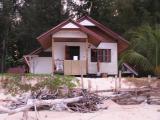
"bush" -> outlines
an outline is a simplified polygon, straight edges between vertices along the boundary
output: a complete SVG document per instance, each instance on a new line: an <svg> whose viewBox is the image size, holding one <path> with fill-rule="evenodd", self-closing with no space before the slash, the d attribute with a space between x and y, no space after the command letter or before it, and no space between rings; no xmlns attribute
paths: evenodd
<svg viewBox="0 0 160 120"><path fill-rule="evenodd" d="M58 90L63 88L67 88L69 90L75 87L76 87L77 80L74 77L70 76L55 75L54 77L47 75L42 76L42 75L35 76L35 75L24 76L23 78L26 81L22 80L22 76L18 75L6 75L5 79L2 83L2 87L8 91L10 93L14 94L21 93L29 91L34 92L40 91L44 89L46 89L53 93ZM37 83L33 85L31 81L36 79L38 81Z"/></svg>
<svg viewBox="0 0 160 120"><path fill-rule="evenodd" d="M19 75L18 75L14 74L16 75L8 74L4 76L6 77L5 78L2 82L2 88L6 89L8 93L11 93L12 95L16 95L15 94L28 91L31 87L31 85L29 84L22 84L21 80L21 76Z"/></svg>

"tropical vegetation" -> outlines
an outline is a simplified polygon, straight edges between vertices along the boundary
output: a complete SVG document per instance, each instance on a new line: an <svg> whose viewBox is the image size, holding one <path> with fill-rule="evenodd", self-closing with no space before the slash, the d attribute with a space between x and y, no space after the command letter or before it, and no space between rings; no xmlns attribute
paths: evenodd
<svg viewBox="0 0 160 120"><path fill-rule="evenodd" d="M27 74L23 75L15 74L3 74L3 76L1 75L0 74L1 86L4 90L5 88L5 92L14 95L18 93L21 94L25 92L31 92L33 95L35 92L39 93L44 90L44 91L48 91L50 93L54 93L61 94L61 90L66 89L64 90L69 91L71 90L78 85L79 85L79 81L75 78L71 76L67 76L57 75L57 74L53 77L49 75L41 74L38 75L34 74Z"/></svg>
<svg viewBox="0 0 160 120"><path fill-rule="evenodd" d="M156 25L152 27L151 26L147 24L148 25L144 25L139 27L134 31L132 31L128 34L130 34L130 49L122 54L120 59L120 63L125 62L130 63L128 64L134 65L137 70L142 74L154 73L156 75L160 75L160 26L158 25Z"/></svg>
<svg viewBox="0 0 160 120"><path fill-rule="evenodd" d="M23 55L28 53L39 47L38 42L34 39L40 34L56 25L61 21L69 17L72 17L76 19L86 14L87 14L108 27L130 41L130 46L128 50L124 53L123 53L119 59L119 63L126 62L130 64L136 68L142 75L149 74L159 74L160 64L160 38L159 40L160 32L160 26L159 28L160 20L160 0L75 0L56 0L0 0L0 45L1 45L0 49L1 71L3 72L10 66L15 66L20 64L20 59Z"/></svg>

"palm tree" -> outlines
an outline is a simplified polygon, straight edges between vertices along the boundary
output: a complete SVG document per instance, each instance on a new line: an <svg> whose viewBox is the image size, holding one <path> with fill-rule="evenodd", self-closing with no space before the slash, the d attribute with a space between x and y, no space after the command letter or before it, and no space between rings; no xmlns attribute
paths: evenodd
<svg viewBox="0 0 160 120"><path fill-rule="evenodd" d="M154 26L156 27L152 27L149 25L144 25L140 27L135 31L133 31L129 33L131 36L131 44L130 49L121 55L120 59L120 63L125 62L129 63L130 64L135 65L139 68L138 69L144 72L147 71L153 71L154 73L160 70L160 26L158 25Z"/></svg>

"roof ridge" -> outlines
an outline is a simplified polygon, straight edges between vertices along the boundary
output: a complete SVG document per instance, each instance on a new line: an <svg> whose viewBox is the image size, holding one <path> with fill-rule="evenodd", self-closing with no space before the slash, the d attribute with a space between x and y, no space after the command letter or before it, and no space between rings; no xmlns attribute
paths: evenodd
<svg viewBox="0 0 160 120"><path fill-rule="evenodd" d="M37 36L37 40L41 43L39 44L43 44L39 41L43 41L41 40L43 39L47 36L49 36L53 33L58 32L61 28L62 30L62 27L71 22L72 23L77 26L78 26L78 29L87 34L91 36L95 39L97 39L97 45L105 39L103 37L99 35L95 32L80 24L76 21L70 18L62 22L56 26L44 33L38 37Z"/></svg>
<svg viewBox="0 0 160 120"><path fill-rule="evenodd" d="M90 16L86 15L83 16L76 21L80 23L81 22L86 19L85 18L88 18L90 20L90 22L93 22L94 24L98 24L96 25L99 28L105 32L109 34L108 32L110 32L110 34L112 34L112 37L114 37L115 39L117 39L117 37L126 42L126 43L130 43L126 39L119 35L119 34L116 33L117 33L111 30L111 29L106 26L95 20L92 18ZM107 32L107 31L109 31ZM98 25L98 26L97 25Z"/></svg>
<svg viewBox="0 0 160 120"><path fill-rule="evenodd" d="M37 39L38 39L45 35L51 31L62 25L71 20L73 19L69 18L63 21L59 24L50 29L46 32L45 32L36 38Z"/></svg>

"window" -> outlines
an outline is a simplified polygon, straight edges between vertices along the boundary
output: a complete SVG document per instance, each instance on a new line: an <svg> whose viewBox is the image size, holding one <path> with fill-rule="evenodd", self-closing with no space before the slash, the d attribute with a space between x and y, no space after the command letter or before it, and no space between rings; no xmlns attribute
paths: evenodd
<svg viewBox="0 0 160 120"><path fill-rule="evenodd" d="M75 56L78 56L78 61L80 58L80 46L66 46L65 49L65 59L68 60L73 60L74 55Z"/></svg>
<svg viewBox="0 0 160 120"><path fill-rule="evenodd" d="M97 49L91 49L91 62L97 62Z"/></svg>
<svg viewBox="0 0 160 120"><path fill-rule="evenodd" d="M96 61L103 62L111 62L111 49L91 49L91 62L98 62Z"/></svg>

